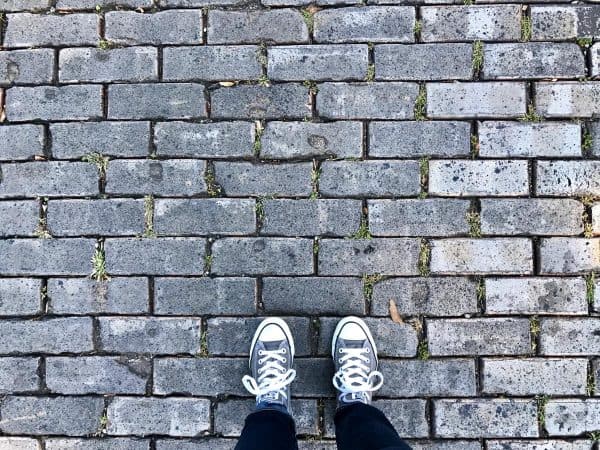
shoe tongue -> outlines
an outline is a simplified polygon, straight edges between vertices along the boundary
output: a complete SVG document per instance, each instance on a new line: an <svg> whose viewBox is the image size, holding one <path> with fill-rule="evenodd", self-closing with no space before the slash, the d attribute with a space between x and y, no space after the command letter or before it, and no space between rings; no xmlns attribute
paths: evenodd
<svg viewBox="0 0 600 450"><path fill-rule="evenodd" d="M263 344L264 350L271 351L280 349L281 341L263 341Z"/></svg>
<svg viewBox="0 0 600 450"><path fill-rule="evenodd" d="M343 346L344 348L353 349L359 349L364 347L365 341L363 340L344 340L344 344Z"/></svg>

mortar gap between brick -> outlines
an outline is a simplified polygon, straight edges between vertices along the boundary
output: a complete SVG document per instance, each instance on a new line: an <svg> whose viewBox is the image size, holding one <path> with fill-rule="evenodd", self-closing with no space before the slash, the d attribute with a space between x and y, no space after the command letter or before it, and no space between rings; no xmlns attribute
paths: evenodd
<svg viewBox="0 0 600 450"><path fill-rule="evenodd" d="M263 280L261 276L257 276L256 281L256 314L259 315L263 315L265 312L263 300Z"/></svg>
<svg viewBox="0 0 600 450"><path fill-rule="evenodd" d="M155 293L155 280L154 276L149 276L148 279L148 303L149 313L150 315L154 315L155 309L155 301L154 297Z"/></svg>
<svg viewBox="0 0 600 450"><path fill-rule="evenodd" d="M532 260L533 266L533 271L532 276L540 275L540 269L541 265L540 260L541 258L539 248L540 238L537 236L532 236L532 246L533 256Z"/></svg>

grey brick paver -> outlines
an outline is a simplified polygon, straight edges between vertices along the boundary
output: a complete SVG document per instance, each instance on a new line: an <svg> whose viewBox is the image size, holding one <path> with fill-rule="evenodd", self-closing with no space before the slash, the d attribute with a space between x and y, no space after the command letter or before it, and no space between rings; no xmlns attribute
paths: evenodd
<svg viewBox="0 0 600 450"><path fill-rule="evenodd" d="M30 50L23 50L5 51L0 54L0 85L21 84L27 84L31 83L40 84L48 84L52 82L53 76L54 52L49 49L34 49Z"/></svg>

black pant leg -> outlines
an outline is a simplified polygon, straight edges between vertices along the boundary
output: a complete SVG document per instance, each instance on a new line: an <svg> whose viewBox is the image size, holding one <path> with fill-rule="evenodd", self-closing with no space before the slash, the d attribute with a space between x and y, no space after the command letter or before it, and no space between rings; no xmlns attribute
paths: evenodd
<svg viewBox="0 0 600 450"><path fill-rule="evenodd" d="M298 450L294 420L289 414L279 411L267 409L263 409L252 413L246 417L245 425L240 438L234 450Z"/></svg>

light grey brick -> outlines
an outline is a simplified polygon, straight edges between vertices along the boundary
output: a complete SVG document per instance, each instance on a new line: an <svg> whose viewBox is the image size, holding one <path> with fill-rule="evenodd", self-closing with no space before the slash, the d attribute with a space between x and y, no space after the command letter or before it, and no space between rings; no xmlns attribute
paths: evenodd
<svg viewBox="0 0 600 450"><path fill-rule="evenodd" d="M426 6L421 8L423 26L421 37L424 42L463 41L472 41L476 40L489 41L518 41L521 35L521 9L519 5L471 5L467 6Z"/></svg>
<svg viewBox="0 0 600 450"><path fill-rule="evenodd" d="M200 10L169 10L150 13L142 13L131 11L112 11L105 14L105 37L109 41L127 45L148 44L162 45L167 44L202 44L202 15Z"/></svg>
<svg viewBox="0 0 600 450"><path fill-rule="evenodd" d="M0 54L0 85L23 84L28 84L32 83L39 84L51 83L53 78L54 51L48 49L30 49L26 50L5 51Z"/></svg>
<svg viewBox="0 0 600 450"><path fill-rule="evenodd" d="M286 46L273 47L268 49L268 70L269 78L276 80L290 81L299 80L362 80L366 77L368 64L368 45L349 44L347 45L320 45Z"/></svg>
<svg viewBox="0 0 600 450"><path fill-rule="evenodd" d="M266 86L256 85L239 85L234 87L220 88L211 92L211 117L219 119L278 119L293 118L300 119L310 116L309 97L308 89L300 84L294 83L286 83Z"/></svg>
<svg viewBox="0 0 600 450"><path fill-rule="evenodd" d="M418 275L417 262L419 254L419 239L413 239L391 238L389 239L355 240L343 239L324 239L320 241L318 259L320 275L356 275L371 274L394 275Z"/></svg>
<svg viewBox="0 0 600 450"><path fill-rule="evenodd" d="M38 441L32 438L10 437L0 437L0 450L41 450L41 446Z"/></svg>
<svg viewBox="0 0 600 450"><path fill-rule="evenodd" d="M594 234L600 234L600 204L597 204L592 207L592 226Z"/></svg>
<svg viewBox="0 0 600 450"><path fill-rule="evenodd" d="M111 438L101 437L103 438L64 439L60 438L46 439L45 442L46 450L150 450L150 441L131 438Z"/></svg>
<svg viewBox="0 0 600 450"><path fill-rule="evenodd" d="M0 237L17 236L34 236L39 220L40 207L37 201L16 200L18 201L0 201Z"/></svg>
<svg viewBox="0 0 600 450"><path fill-rule="evenodd" d="M526 161L516 160L435 160L429 162L429 193L434 195L455 197L470 196L526 196L529 192L528 166Z"/></svg>
<svg viewBox="0 0 600 450"><path fill-rule="evenodd" d="M347 277L282 277L270 278L263 278L262 293L262 304L264 311L270 314L299 314L320 316L329 314L334 315L365 314L365 303L363 295L363 287L360 279Z"/></svg>
<svg viewBox="0 0 600 450"><path fill-rule="evenodd" d="M427 95L427 117L440 119L466 118L513 118L523 116L526 111L526 92L524 83L514 82L499 82L430 83L426 85Z"/></svg>
<svg viewBox="0 0 600 450"><path fill-rule="evenodd" d="M389 316L389 301L393 299L401 315L412 316L426 315L431 316L456 316L477 313L479 309L477 303L476 285L475 281L464 278L438 277L434 278L397 278L384 280L375 284L373 288L371 314L378 316Z"/></svg>
<svg viewBox="0 0 600 450"><path fill-rule="evenodd" d="M600 43L596 43L590 48L589 52L591 56L591 76L596 77L600 76Z"/></svg>
<svg viewBox="0 0 600 450"><path fill-rule="evenodd" d="M362 156L362 146L363 138L362 125L358 122L336 122L322 123L300 122L280 122L276 121L267 123L261 141L260 157L274 159L303 158L319 156L330 156L339 158L358 157Z"/></svg>
<svg viewBox="0 0 600 450"><path fill-rule="evenodd" d="M188 441L180 439L174 440L160 439L156 441L156 450L202 450L206 449L213 450L233 450L238 441L234 439L215 438L207 437L209 438L196 439ZM185 0L176 0L180 2ZM166 0L170 2L174 0Z"/></svg>
<svg viewBox="0 0 600 450"><path fill-rule="evenodd" d="M17 315L21 316L28 315L38 315L41 311L41 281L37 279L27 278L8 278L4 279L0 279L0 315L3 316Z"/></svg>
<svg viewBox="0 0 600 450"><path fill-rule="evenodd" d="M158 70L157 49L152 47L131 47L102 50L98 48L72 48L62 49L59 54L59 78L61 82L89 82L144 81L156 80L158 76Z"/></svg>
<svg viewBox="0 0 600 450"><path fill-rule="evenodd" d="M335 119L411 119L414 114L414 105L418 92L418 84L406 82L344 83L327 83L319 84L319 92L317 96L317 109L321 117Z"/></svg>
<svg viewBox="0 0 600 450"><path fill-rule="evenodd" d="M15 434L85 436L95 433L99 429L103 406L103 399L98 397L29 397L9 396L2 402L2 419L0 423L0 428L4 433Z"/></svg>
<svg viewBox="0 0 600 450"><path fill-rule="evenodd" d="M60 86L12 87L6 91L6 117L11 121L48 120L79 120L96 119L102 117L102 87L98 85L67 85Z"/></svg>
<svg viewBox="0 0 600 450"><path fill-rule="evenodd" d="M594 271L600 270L600 239L566 238L548 238L541 241L539 250L540 254L540 274L586 273Z"/></svg>
<svg viewBox="0 0 600 450"><path fill-rule="evenodd" d="M312 239L282 238L224 238L214 242L212 248L213 259L211 272L218 275L307 275L313 273L313 243Z"/></svg>
<svg viewBox="0 0 600 450"><path fill-rule="evenodd" d="M568 5L536 6L531 6L532 32L532 39L538 41L550 41L555 40L559 41L568 40L572 40L578 37L600 37L597 25L599 10L597 5Z"/></svg>
<svg viewBox="0 0 600 450"><path fill-rule="evenodd" d="M534 395L586 395L587 363L587 359L551 359L537 358L535 359L484 359L482 375L483 383L483 393L488 394L515 395L519 396Z"/></svg>
<svg viewBox="0 0 600 450"><path fill-rule="evenodd" d="M536 163L536 195L559 196L571 196L600 195L600 161L540 161Z"/></svg>
<svg viewBox="0 0 600 450"><path fill-rule="evenodd" d="M177 159L175 160L116 160L109 163L107 171L105 191L110 194L150 194L170 196L190 196L207 192L204 177L205 161L186 159Z"/></svg>
<svg viewBox="0 0 600 450"><path fill-rule="evenodd" d="M575 399L564 399L559 400L550 400L546 406L546 418L545 427L550 436L576 436L595 431L600 427L600 400L594 399L587 399L583 400Z"/></svg>
<svg viewBox="0 0 600 450"><path fill-rule="evenodd" d="M215 162L214 166L217 183L221 186L225 195L232 196L244 196L248 195L261 196L279 195L284 196L307 196L312 192L311 183L312 163L266 164L256 164L248 162Z"/></svg>
<svg viewBox="0 0 600 450"><path fill-rule="evenodd" d="M585 440L573 441L543 440L524 441L512 440L511 441L503 440L501 441L487 441L487 449L490 450L590 450L590 442Z"/></svg>
<svg viewBox="0 0 600 450"><path fill-rule="evenodd" d="M472 78L472 45L460 43L442 44L388 45L390 44L376 45L374 51L375 69L375 79L380 80L468 80Z"/></svg>
<svg viewBox="0 0 600 450"><path fill-rule="evenodd" d="M116 397L109 405L107 411L108 422L107 431L108 435L133 435L144 436L157 434L175 436L187 436L192 437L210 430L210 401L205 399L180 398L176 397L162 398Z"/></svg>
<svg viewBox="0 0 600 450"><path fill-rule="evenodd" d="M470 152L470 124L465 122L423 121L409 122L384 122L370 122L369 127L369 157L412 157L435 156L449 157L458 156L468 156Z"/></svg>
<svg viewBox="0 0 600 450"><path fill-rule="evenodd" d="M439 440L437 441L421 441L417 442L413 441L407 441L413 450L481 450L481 445L478 441L450 440Z"/></svg>
<svg viewBox="0 0 600 450"><path fill-rule="evenodd" d="M45 9L50 6L50 0L6 0L3 2L2 9L5 11L17 11L30 10Z"/></svg>
<svg viewBox="0 0 600 450"><path fill-rule="evenodd" d="M38 368L39 360L36 358L11 357L0 358L0 392L3 394L9 394L17 392L31 392L39 390L40 384L40 379L38 373ZM0 442L0 449L3 448L1 440Z"/></svg>
<svg viewBox="0 0 600 450"><path fill-rule="evenodd" d="M535 84L537 111L544 116L550 118L596 117L600 112L600 83L596 82L558 82L552 83L544 82L540 82Z"/></svg>
<svg viewBox="0 0 600 450"><path fill-rule="evenodd" d="M436 437L449 438L477 438L484 437L488 438L507 437L538 437L537 406L534 400L479 399L475 400L434 400L434 428Z"/></svg>
<svg viewBox="0 0 600 450"><path fill-rule="evenodd" d="M250 315L255 313L255 294L256 282L250 278L240 278L229 277L225 278L156 278L154 287L155 297L155 313L163 315L217 315L221 314Z"/></svg>
<svg viewBox="0 0 600 450"><path fill-rule="evenodd" d="M47 294L49 299L48 310L54 314L73 314L77 315L101 313L126 314L142 314L148 312L149 308L148 289L148 280L144 278L126 277L128 278L113 277L107 282L98 282L89 278L57 278L49 279L47 285Z"/></svg>
<svg viewBox="0 0 600 450"><path fill-rule="evenodd" d="M409 196L417 196L420 192L420 174L418 161L401 161L388 160L384 161L325 161L321 167L322 171L319 180L319 192L324 195L336 197L355 196L384 197Z"/></svg>
<svg viewBox="0 0 600 450"><path fill-rule="evenodd" d="M0 129L0 160L22 160L33 159L35 155L43 156L45 139L42 125L24 124L22 125L3 125Z"/></svg>
<svg viewBox="0 0 600 450"><path fill-rule="evenodd" d="M199 238L192 238L177 237L173 238L144 239L128 238L114 238L106 239L105 243L106 263L107 271L112 275L150 274L155 275L186 275L201 274L203 270L205 247L205 239Z"/></svg>
<svg viewBox="0 0 600 450"><path fill-rule="evenodd" d="M51 357L46 359L46 385L51 392L63 394L144 394L151 371L151 362L146 359L121 357L116 358L108 357L98 357L94 356L88 357L76 356L78 357Z"/></svg>
<svg viewBox="0 0 600 450"><path fill-rule="evenodd" d="M161 6L174 7L202 7L213 8L219 6L235 6L242 7L245 5L239 0L161 0Z"/></svg>
<svg viewBox="0 0 600 450"><path fill-rule="evenodd" d="M69 14L63 15L47 14L16 13L7 15L7 23L4 38L4 46L9 48L14 47L64 46L75 45L96 45L99 39L98 30L99 15L95 14Z"/></svg>
<svg viewBox="0 0 600 450"><path fill-rule="evenodd" d="M596 317L588 318L575 318L571 319L549 318L545 318L541 319L540 345L540 354L545 355L568 356L566 355L582 356L598 354L597 350L600 343L600 336L598 333L598 327L600 319Z"/></svg>
<svg viewBox="0 0 600 450"><path fill-rule="evenodd" d="M183 80L205 80L210 81L239 80L258 80L263 73L258 58L260 50L257 46L247 46L207 46L185 47L168 47L163 50L163 79L172 81Z"/></svg>
<svg viewBox="0 0 600 450"><path fill-rule="evenodd" d="M118 84L110 85L108 89L108 117L112 119L170 118L175 119L206 117L206 108L204 94L204 88L201 84L191 83L165 83L143 84Z"/></svg>
<svg viewBox="0 0 600 450"><path fill-rule="evenodd" d="M308 29L299 11L292 9L276 9L278 10L233 11L211 10L208 15L208 32L207 39L209 44L246 43L287 43L292 44L307 43L309 39Z"/></svg>
<svg viewBox="0 0 600 450"><path fill-rule="evenodd" d="M122 7L122 6L132 8L150 8L154 5L151 0L57 0L56 7L60 10L70 10L93 9L98 5L104 9L106 7L110 8L115 6Z"/></svg>
<svg viewBox="0 0 600 450"><path fill-rule="evenodd" d="M0 240L0 253L2 257L0 261L0 275L88 275L91 271L90 259L94 252L95 241L91 239L77 238L73 239L14 239Z"/></svg>
<svg viewBox="0 0 600 450"><path fill-rule="evenodd" d="M581 157L581 129L580 124L564 122L532 123L500 122L485 121L479 123L478 131L479 137L479 156L484 157Z"/></svg>

